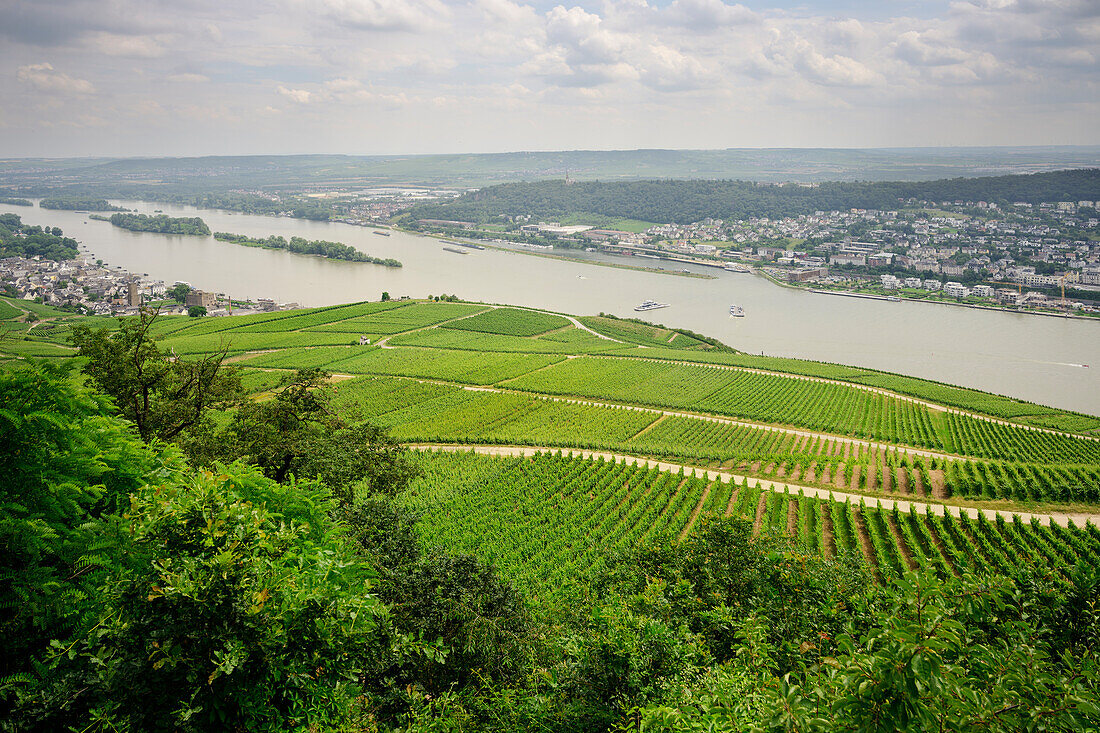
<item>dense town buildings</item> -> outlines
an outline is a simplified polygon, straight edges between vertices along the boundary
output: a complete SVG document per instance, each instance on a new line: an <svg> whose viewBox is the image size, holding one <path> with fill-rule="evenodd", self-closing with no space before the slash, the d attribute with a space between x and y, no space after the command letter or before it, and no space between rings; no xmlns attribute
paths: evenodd
<svg viewBox="0 0 1100 733"><path fill-rule="evenodd" d="M58 261L37 257L29 258L15 257L0 259L0 288L9 296L93 315L131 315L143 305L158 301L162 312L186 314L188 306L199 305L205 307L211 316L230 312L230 301L226 296L192 289L183 305L165 304L168 287L163 281L149 279L93 261L85 256L74 260ZM296 303L277 305L272 299L253 302L239 302L233 312L240 314L255 311L265 311L299 307Z"/></svg>
<svg viewBox="0 0 1100 733"><path fill-rule="evenodd" d="M781 219L759 218L727 222L709 219L694 223L653 226L643 234L623 236L616 242L673 256L718 257L766 264L768 274L787 282L812 286L880 291L923 298L936 294L958 299L980 299L1001 305L1038 306L1095 312L1100 310L1100 229L1095 201L1057 202L1035 206L1019 202L1006 210L985 201L906 201L895 211L862 210L832 211ZM1067 290L1073 297L1060 297Z"/></svg>

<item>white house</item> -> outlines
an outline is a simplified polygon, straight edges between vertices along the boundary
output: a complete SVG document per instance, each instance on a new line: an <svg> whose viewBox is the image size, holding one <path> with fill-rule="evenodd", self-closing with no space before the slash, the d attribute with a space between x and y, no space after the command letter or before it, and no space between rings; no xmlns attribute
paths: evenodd
<svg viewBox="0 0 1100 733"><path fill-rule="evenodd" d="M945 294L955 297L962 298L970 295L970 290L960 283L951 281L945 284L943 290Z"/></svg>

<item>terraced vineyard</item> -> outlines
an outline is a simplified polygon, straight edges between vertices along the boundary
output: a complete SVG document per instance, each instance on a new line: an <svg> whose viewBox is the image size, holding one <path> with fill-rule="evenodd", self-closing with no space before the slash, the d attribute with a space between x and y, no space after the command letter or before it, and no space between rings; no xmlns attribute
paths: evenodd
<svg viewBox="0 0 1100 733"><path fill-rule="evenodd" d="M1064 431L1100 435L1100 417L1062 410L978 390L865 368L790 358L710 351L679 347L678 343L655 343L636 341L656 347L647 350L645 356L652 359L732 366L793 374L875 387L934 403L1024 424ZM620 332L601 324L602 319L581 319L598 332L613 336Z"/></svg>
<svg viewBox="0 0 1100 733"><path fill-rule="evenodd" d="M446 324L444 328L449 328L475 332L498 334L509 336L533 336L572 325L569 320L560 316L539 312L509 308L496 308L474 316Z"/></svg>
<svg viewBox="0 0 1100 733"><path fill-rule="evenodd" d="M340 384L338 401L389 427L402 440L421 442L498 443L599 449L725 468L741 474L819 488L872 495L977 500L1090 503L1100 501L1100 441L1031 430L956 413L862 388L862 384L985 410L992 416L1074 422L1074 415L975 391L852 367L703 350L703 342L657 327L597 317L584 321L621 341L597 337L556 314L467 303L391 301L217 318L161 317L153 325L163 347L185 357L224 348L244 367L250 384L273 384L263 371L318 367L345 374L375 377ZM20 357L72 355L66 344L76 321L96 327L114 325L114 318L74 318L31 303L24 308L7 305L9 315L31 310L53 320L30 326L10 319L3 324L13 335L0 348ZM457 385L495 386L509 393L469 392ZM429 390L399 385L410 379L438 381ZM807 379L746 369L781 369L815 378ZM1083 416L1078 427L1088 430L1092 418ZM691 414L661 415L667 409Z"/></svg>
<svg viewBox="0 0 1100 733"><path fill-rule="evenodd" d="M529 353L593 354L613 352L621 353L633 350L634 346L599 338L579 329L551 332L537 338L528 338L498 334L480 333L456 329L441 328L420 331L395 337L390 340L391 344L470 351L489 352L499 351Z"/></svg>
<svg viewBox="0 0 1100 733"><path fill-rule="evenodd" d="M944 446L931 411L923 406L846 386L743 371L628 359L578 358L545 371L508 382L508 387L542 393L569 395L637 403L676 409L685 409L765 422L789 424L812 429L940 449Z"/></svg>
<svg viewBox="0 0 1100 733"><path fill-rule="evenodd" d="M422 454L417 460L424 474L402 500L425 514L420 524L425 541L478 555L497 564L508 576L534 595L559 593L603 565L608 552L632 547L661 535L677 537L689 531L702 513L736 514L754 522L755 531L786 535L806 551L832 558L845 553L861 554L881 579L911 569L946 577L966 571L1011 573L1028 570L1044 575L1062 575L1078 562L1100 563L1100 532L1091 524L1085 528L996 519L882 510L767 491L748 482L737 485L620 462L584 459L545 453L529 458L494 458L465 453Z"/></svg>
<svg viewBox="0 0 1100 733"><path fill-rule="evenodd" d="M1100 490L1100 472L1095 464L1047 464L951 460L855 441L685 416L664 416L655 410L640 410L548 399L533 394L472 391L449 385L420 383L405 379L366 378L338 384L335 404L353 418L381 423L402 441L430 443L492 443L597 449L721 467L743 474L818 488L875 495L1039 501L1095 502Z"/></svg>

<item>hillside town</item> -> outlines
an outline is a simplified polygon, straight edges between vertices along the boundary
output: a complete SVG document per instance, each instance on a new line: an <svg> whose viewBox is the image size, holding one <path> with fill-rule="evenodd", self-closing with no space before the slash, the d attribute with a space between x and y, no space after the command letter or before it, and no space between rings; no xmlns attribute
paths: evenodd
<svg viewBox="0 0 1100 733"><path fill-rule="evenodd" d="M58 261L42 257L12 257L0 259L0 288L6 296L40 303L88 315L122 316L135 314L143 305L156 304L164 314L200 313L192 308L201 308L203 315L229 315L297 308L297 303L280 304L268 298L251 301L233 300L224 294L208 292L189 287L181 302L170 296L171 287L163 281L151 279L110 266L85 254L75 259Z"/></svg>
<svg viewBox="0 0 1100 733"><path fill-rule="evenodd" d="M736 221L709 219L685 225L673 224L655 226L639 233L546 223L522 225L523 230L596 245L605 250L625 254L712 260L734 260L755 264L763 273L786 283L817 288L867 291L902 297L944 299L1019 307L1066 309L1089 313L1100 312L1100 230L1095 200L1038 204L1016 203L1009 211L983 201L909 201L897 211L864 210L832 211L782 219L759 218Z"/></svg>

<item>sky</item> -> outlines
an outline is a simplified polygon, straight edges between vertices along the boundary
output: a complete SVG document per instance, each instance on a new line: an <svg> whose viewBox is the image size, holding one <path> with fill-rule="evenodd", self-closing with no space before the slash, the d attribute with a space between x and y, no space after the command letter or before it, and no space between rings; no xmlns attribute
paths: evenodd
<svg viewBox="0 0 1100 733"><path fill-rule="evenodd" d="M566 2L479 0L0 0L0 157L132 156L320 153L405 154L577 149L1031 145L1100 144L1100 0L820 0L729 3L722 0L610 0Z"/></svg>

